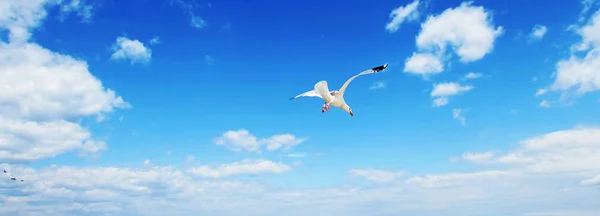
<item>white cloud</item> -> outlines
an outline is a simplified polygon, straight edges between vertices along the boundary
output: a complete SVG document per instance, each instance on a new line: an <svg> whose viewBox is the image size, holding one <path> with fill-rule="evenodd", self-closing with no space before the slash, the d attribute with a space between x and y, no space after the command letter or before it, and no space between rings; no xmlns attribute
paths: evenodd
<svg viewBox="0 0 600 216"><path fill-rule="evenodd" d="M150 49L146 47L143 43L138 40L133 40L126 37L117 37L116 42L113 46L114 53L111 55L111 59L120 60L130 60L131 64L140 63L146 63L150 62L152 53Z"/></svg>
<svg viewBox="0 0 600 216"><path fill-rule="evenodd" d="M470 72L464 76L464 79L476 79L482 77L482 74L480 73L476 73Z"/></svg>
<svg viewBox="0 0 600 216"><path fill-rule="evenodd" d="M544 101L540 102L539 106L541 107L545 107L546 108L550 107L550 103L546 100L542 100Z"/></svg>
<svg viewBox="0 0 600 216"><path fill-rule="evenodd" d="M511 173L507 171L493 170L489 171L485 171L468 173L452 173L436 175L429 175L412 177L405 181L409 184L415 184L427 188L447 187L463 185L469 180L474 180L494 178L498 178L504 176L511 175Z"/></svg>
<svg viewBox="0 0 600 216"><path fill-rule="evenodd" d="M295 135L289 134L277 134L279 135L274 135L269 138L261 140L266 146L267 151L272 151L280 149L288 150L304 141L304 139L299 139L294 136Z"/></svg>
<svg viewBox="0 0 600 216"><path fill-rule="evenodd" d="M572 46L572 55L567 59L560 60L556 65L556 70L553 83L548 87L543 89L544 92L549 91L556 91L563 92L563 98L574 92L576 96L580 96L590 92L596 91L600 89L600 10L597 10L583 26L575 27L576 31L582 40ZM582 59L580 52L586 53Z"/></svg>
<svg viewBox="0 0 600 216"><path fill-rule="evenodd" d="M453 109L453 118L459 121L463 126L466 125L466 120L462 113L465 111L461 109Z"/></svg>
<svg viewBox="0 0 600 216"><path fill-rule="evenodd" d="M290 153L285 156L289 157L300 158L306 157L306 154L304 153Z"/></svg>
<svg viewBox="0 0 600 216"><path fill-rule="evenodd" d="M451 82L446 82L442 83L434 84L434 88L431 93L431 97L436 97L433 102L433 106L436 107L442 106L448 104L448 97L463 93L471 90L475 87L469 86L463 86L457 83Z"/></svg>
<svg viewBox="0 0 600 216"><path fill-rule="evenodd" d="M580 2L582 6L582 9L579 21L584 21L585 19L585 15L589 12L591 8L597 5L600 5L600 1L594 0L581 0Z"/></svg>
<svg viewBox="0 0 600 216"><path fill-rule="evenodd" d="M259 139L248 131L244 129L240 129L236 131L228 131L224 133L219 137L215 138L214 141L217 145L222 145L234 151L240 151L245 150L250 152L254 152L261 153L261 147L265 146L268 151L274 151L279 149L288 150L297 145L305 141L305 139L297 138L291 134L280 134L274 135L268 138Z"/></svg>
<svg viewBox="0 0 600 216"><path fill-rule="evenodd" d="M494 153L492 152L476 153L466 152L468 153L463 153L462 158L463 160L473 162L479 163L480 162L484 162L490 160L492 157L493 159Z"/></svg>
<svg viewBox="0 0 600 216"><path fill-rule="evenodd" d="M100 120L117 108L126 108L131 106L120 97L113 90L104 88L101 82L89 72L87 63L64 54L57 53L27 41L33 29L39 26L46 15L45 6L59 6L56 2L38 1L11 1L0 2L0 29L8 29L12 35L9 43L0 42L0 118L2 123L0 127L0 159L11 161L30 161L52 157L67 152L72 152L82 156L98 153L108 149L103 141L93 139L90 132L70 120L94 116Z"/></svg>
<svg viewBox="0 0 600 216"><path fill-rule="evenodd" d="M197 176L211 178L223 178L235 175L248 175L271 174L278 174L291 171L291 167L285 164L281 163L276 163L271 161L260 159L262 160L253 160L247 159L240 162L236 162L229 164L223 164L216 167L207 166L207 165L191 168L188 172L192 173Z"/></svg>
<svg viewBox="0 0 600 216"><path fill-rule="evenodd" d="M522 140L520 148L505 154L494 158L487 157L486 159L490 162L513 165L520 165L521 169L529 172L542 173L573 172L582 172L592 174L600 171L600 167L596 165L600 163L600 157L596 157L600 152L600 128L579 127L574 129L558 131Z"/></svg>
<svg viewBox="0 0 600 216"><path fill-rule="evenodd" d="M543 25L536 24L532 29L529 35L530 40L533 41L541 40L547 32L548 31L547 26Z"/></svg>
<svg viewBox="0 0 600 216"><path fill-rule="evenodd" d="M406 172L402 171L388 171L384 170L368 169L352 169L348 171L352 177L361 177L367 179L367 180L379 183L384 183L391 182L398 179L398 178Z"/></svg>
<svg viewBox="0 0 600 216"><path fill-rule="evenodd" d="M150 165L150 161L151 160L147 159L145 160L144 160L143 164L146 165Z"/></svg>
<svg viewBox="0 0 600 216"><path fill-rule="evenodd" d="M151 166L140 169L112 167L77 167L59 166L45 168L38 170L23 166L0 164L3 168L9 170L13 175L22 177L26 181L17 186L12 181L0 181L0 188L6 189L0 196L0 200L6 201L0 203L0 214L15 213L19 214L64 215L72 215L134 214L155 215L181 215L185 212L207 213L217 211L228 211L227 209L237 205L235 196L243 196L247 194L256 194L264 190L261 185L236 181L222 181L196 180L183 172L172 167ZM186 202L182 205L178 205L180 210L173 210L173 203ZM230 200L229 204L220 202Z"/></svg>
<svg viewBox="0 0 600 216"><path fill-rule="evenodd" d="M149 42L149 44L153 45L156 44L160 44L161 42L159 37L157 36L153 37Z"/></svg>
<svg viewBox="0 0 600 216"><path fill-rule="evenodd" d="M60 15L61 20L64 20L68 14L74 12L83 19L84 22L90 22L93 14L93 6L85 3L84 0L71 0L68 4L64 4L60 7L61 17ZM65 3L68 1L64 1L60 0L57 2L61 2Z"/></svg>
<svg viewBox="0 0 600 216"><path fill-rule="evenodd" d="M391 20L386 24L385 29L389 32L396 32L400 27L404 21L408 21L409 22L413 21L417 21L419 17L419 13L418 8L419 4L419 0L414 0L413 2L406 5L393 9L389 16L390 16Z"/></svg>
<svg viewBox="0 0 600 216"><path fill-rule="evenodd" d="M445 82L443 83L439 83L435 85L434 84L434 89L432 90L431 95L432 97L441 96L451 96L455 95L472 90L474 88L471 86L463 86L457 83L451 82Z"/></svg>
<svg viewBox="0 0 600 216"><path fill-rule="evenodd" d="M580 183L583 185L599 185L600 183L600 175L598 175L594 177L589 179L584 180Z"/></svg>
<svg viewBox="0 0 600 216"><path fill-rule="evenodd" d="M9 31L9 40L13 43L22 43L27 41L31 35L31 30L38 27L47 14L46 7L61 6L61 11L63 16L71 12L74 12L86 19L91 17L91 7L83 4L80 4L78 0L71 0L69 5L67 1L45 0L4 0L0 2L0 30L4 29Z"/></svg>
<svg viewBox="0 0 600 216"><path fill-rule="evenodd" d="M371 90L375 90L384 88L386 87L386 83L382 81L378 81L374 83L370 86L369 90L370 89Z"/></svg>
<svg viewBox="0 0 600 216"><path fill-rule="evenodd" d="M431 106L436 107L440 107L448 104L449 102L448 98L441 96L443 97L438 97L433 100L433 105Z"/></svg>
<svg viewBox="0 0 600 216"><path fill-rule="evenodd" d="M504 155L499 153L497 157L473 153L465 158L477 158L478 163L491 158L480 166L492 165L493 169L484 168L467 172L453 172L433 174L419 174L405 177L397 171L370 169L358 169L348 172L354 177L367 177L385 184L379 184L366 187L348 185L315 189L293 189L285 187L276 187L252 182L226 181L220 173L230 173L229 178L242 173L241 168L228 165L209 167L206 178L197 178L194 174L169 167L152 166L140 169L111 167L65 167L53 166L37 170L23 166L0 164L14 175L27 180L17 187L13 181L0 181L0 188L6 189L0 196L0 214L12 213L54 215L82 214L91 215L102 214L185 215L191 212L198 214L238 215L240 211L254 215L289 215L293 216L308 215L364 215L369 212L375 215L382 215L391 213L413 215L413 214L462 216L466 207L474 214L497 213L503 215L519 215L550 211L562 211L566 209L578 209L575 215L586 212L592 215L600 213L600 209L596 202L597 192L588 188L599 173L600 128L576 128L569 130L553 132L523 140L520 147ZM498 159L511 154L520 159L509 164ZM265 169L250 169L248 165L245 173L274 173L256 171ZM218 176L223 178L216 179L209 176Z"/></svg>
<svg viewBox="0 0 600 216"><path fill-rule="evenodd" d="M436 55L427 53L413 53L413 55L407 59L406 58L405 64L404 71L409 73L418 74L425 76L442 72L444 70L444 66L440 57Z"/></svg>
<svg viewBox="0 0 600 216"><path fill-rule="evenodd" d="M547 89L539 89L536 93L535 95L536 97L539 96L543 95L547 93Z"/></svg>
<svg viewBox="0 0 600 216"><path fill-rule="evenodd" d="M86 63L75 59L67 55L59 54L43 48L36 44L8 44L0 43L0 112L5 115L36 119L54 119L62 117L73 117L102 114L112 112L115 107L124 108L130 106L120 97L116 96L114 91L103 87L100 81L91 74Z"/></svg>
<svg viewBox="0 0 600 216"><path fill-rule="evenodd" d="M420 50L430 52L440 51L445 52L449 45L459 57L461 62L465 63L479 60L492 51L496 38L501 35L503 31L502 27L494 27L490 19L488 12L481 6L472 6L470 2L463 2L459 7L447 9L437 16L430 16L422 25L422 29L417 38L417 45Z"/></svg>
<svg viewBox="0 0 600 216"><path fill-rule="evenodd" d="M53 157L59 154L76 150L82 153L94 153L106 150L107 148L104 142L91 139L91 134L79 125L63 120L44 122L29 121L18 119L14 119L0 118L0 149L0 159L12 161L31 161L39 159Z"/></svg>
<svg viewBox="0 0 600 216"><path fill-rule="evenodd" d="M190 19L190 25L195 28L202 29L206 27L208 25L206 21L195 13L195 8L196 10L197 5L189 3L183 0L171 0L170 3L171 5L176 4L187 14L189 15Z"/></svg>

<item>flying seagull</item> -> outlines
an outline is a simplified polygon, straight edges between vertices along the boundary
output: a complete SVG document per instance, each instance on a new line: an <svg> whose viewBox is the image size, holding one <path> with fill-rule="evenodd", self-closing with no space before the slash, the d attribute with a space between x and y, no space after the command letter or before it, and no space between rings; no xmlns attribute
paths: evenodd
<svg viewBox="0 0 600 216"><path fill-rule="evenodd" d="M18 180L5 170L3 170L5 174L9 176L11 180L17 181ZM23 182L22 178L21 180L20 178L19 181Z"/></svg>
<svg viewBox="0 0 600 216"><path fill-rule="evenodd" d="M382 71L387 68L387 62L386 64L369 69L361 72L353 76L347 80L339 90L330 91L327 84L327 81L322 80L314 85L314 89L290 98L290 100L295 99L299 97L318 97L324 100L326 102L322 107L322 113L331 109L330 106L331 105L339 108L350 114L350 116L354 116L351 107L345 102L344 98L344 94L349 84L357 77L363 75L375 73Z"/></svg>

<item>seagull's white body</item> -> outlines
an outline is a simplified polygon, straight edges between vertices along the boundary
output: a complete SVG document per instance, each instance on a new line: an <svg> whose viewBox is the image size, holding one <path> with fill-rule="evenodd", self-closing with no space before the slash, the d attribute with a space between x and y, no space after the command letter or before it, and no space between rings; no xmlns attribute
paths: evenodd
<svg viewBox="0 0 600 216"><path fill-rule="evenodd" d="M387 68L387 62L386 64L363 71L356 75L348 79L339 90L330 91L328 87L327 81L322 80L318 82L314 85L314 89L301 94L294 97L290 98L290 100L300 97L304 96L311 97L317 97L321 98L326 102L322 109L322 112L329 110L330 105L341 109L347 112L352 116L354 116L353 112L349 105L345 102L344 98L344 94L348 86L356 77L367 74L376 73L381 71Z"/></svg>

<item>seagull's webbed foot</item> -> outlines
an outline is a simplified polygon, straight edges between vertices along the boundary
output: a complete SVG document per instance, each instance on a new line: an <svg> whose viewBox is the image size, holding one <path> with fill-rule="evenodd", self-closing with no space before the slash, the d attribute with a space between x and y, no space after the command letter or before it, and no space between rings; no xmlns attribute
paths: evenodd
<svg viewBox="0 0 600 216"><path fill-rule="evenodd" d="M329 105L328 104L324 104L322 107L322 113L326 112L324 111L329 111L331 109Z"/></svg>

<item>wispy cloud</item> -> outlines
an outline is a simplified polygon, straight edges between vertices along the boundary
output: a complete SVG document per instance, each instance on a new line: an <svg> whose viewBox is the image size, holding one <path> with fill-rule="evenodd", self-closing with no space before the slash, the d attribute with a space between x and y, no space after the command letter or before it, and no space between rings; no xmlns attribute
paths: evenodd
<svg viewBox="0 0 600 216"><path fill-rule="evenodd" d="M183 0L172 0L170 1L171 5L176 5L180 7L185 13L189 15L190 19L190 25L195 28L201 29L207 27L208 25L206 21L201 17L197 15L196 15L195 11L198 7L198 6L193 0L191 4Z"/></svg>
<svg viewBox="0 0 600 216"><path fill-rule="evenodd" d="M206 63L206 64L211 65L217 60L213 57L209 55L205 55L204 58L204 59Z"/></svg>
<svg viewBox="0 0 600 216"><path fill-rule="evenodd" d="M152 45L161 43L160 38L157 36L153 37L149 42L149 44L150 44Z"/></svg>
<svg viewBox="0 0 600 216"><path fill-rule="evenodd" d="M405 21L410 22L418 21L419 16L420 14L418 10L419 0L414 0L413 2L403 6L393 9L389 15L391 20L386 24L385 28L387 31L392 33L397 31L400 27Z"/></svg>
<svg viewBox="0 0 600 216"><path fill-rule="evenodd" d="M452 113L453 113L453 118L457 120L461 123L461 125L465 126L466 124L466 119L463 114L464 112L464 110L462 109L454 109Z"/></svg>
<svg viewBox="0 0 600 216"><path fill-rule="evenodd" d="M374 90L381 89L386 87L386 83L382 81L378 81L374 83L369 87L370 90Z"/></svg>
<svg viewBox="0 0 600 216"><path fill-rule="evenodd" d="M543 25L536 24L532 29L529 35L529 42L533 42L541 40L546 34L548 30L547 26Z"/></svg>

